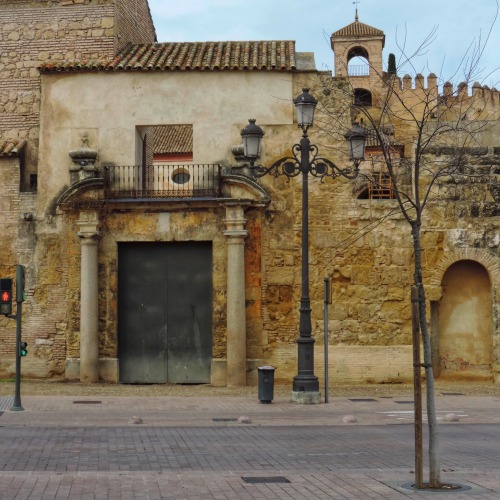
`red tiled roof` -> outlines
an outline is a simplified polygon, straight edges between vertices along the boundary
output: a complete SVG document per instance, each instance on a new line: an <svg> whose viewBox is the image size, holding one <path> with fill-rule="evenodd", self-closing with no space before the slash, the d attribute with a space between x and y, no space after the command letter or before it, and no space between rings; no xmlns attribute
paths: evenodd
<svg viewBox="0 0 500 500"><path fill-rule="evenodd" d="M26 141L10 140L4 141L0 140L0 157L14 157L18 156Z"/></svg>
<svg viewBox="0 0 500 500"><path fill-rule="evenodd" d="M158 126L154 127L154 154L177 153L191 153L193 150L193 131L191 125L169 125L165 126Z"/></svg>
<svg viewBox="0 0 500 500"><path fill-rule="evenodd" d="M164 71L179 70L183 71L202 70L267 70L292 71L296 70L295 41L250 41L228 42L184 42L162 43L135 45L129 44L110 61L95 61L53 62L45 63L38 68L42 72L95 71L103 70L108 71L128 70L133 71Z"/></svg>
<svg viewBox="0 0 500 500"><path fill-rule="evenodd" d="M356 21L335 32L330 36L335 37L352 37L375 36L384 36L384 32L378 29L372 27L366 24L360 22L356 20Z"/></svg>

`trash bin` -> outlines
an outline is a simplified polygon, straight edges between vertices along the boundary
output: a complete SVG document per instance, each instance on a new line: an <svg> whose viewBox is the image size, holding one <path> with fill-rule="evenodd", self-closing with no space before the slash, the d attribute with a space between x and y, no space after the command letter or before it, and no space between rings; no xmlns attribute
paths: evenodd
<svg viewBox="0 0 500 500"><path fill-rule="evenodd" d="M274 387L274 375L275 367L269 366L258 367L258 397L261 403L265 404L269 404L273 401Z"/></svg>

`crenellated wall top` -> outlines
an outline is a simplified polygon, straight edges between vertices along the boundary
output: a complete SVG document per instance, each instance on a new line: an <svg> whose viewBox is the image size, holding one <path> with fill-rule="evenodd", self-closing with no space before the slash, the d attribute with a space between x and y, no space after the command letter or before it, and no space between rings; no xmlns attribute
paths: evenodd
<svg viewBox="0 0 500 500"><path fill-rule="evenodd" d="M481 98L493 104L500 106L500 91L494 87L490 88L486 85L482 85L477 81L471 86L464 82L462 82L455 86L451 82L447 81L442 86L441 96L447 98L456 96L463 99L470 97ZM430 73L426 78L420 73L413 78L407 74L402 77L395 78L395 86L404 91L405 90L438 90L438 78L434 73Z"/></svg>

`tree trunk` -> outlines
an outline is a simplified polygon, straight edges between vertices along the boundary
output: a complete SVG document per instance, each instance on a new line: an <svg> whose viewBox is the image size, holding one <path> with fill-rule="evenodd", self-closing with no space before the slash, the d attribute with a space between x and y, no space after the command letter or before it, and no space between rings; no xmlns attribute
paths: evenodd
<svg viewBox="0 0 500 500"><path fill-rule="evenodd" d="M429 487L437 488L441 487L440 470L440 465L438 445L438 435L435 400L434 376L432 366L432 354L429 330L427 320L425 291L422 276L422 264L421 241L420 237L421 227L419 222L412 223L412 230L414 253L414 278L415 284L418 288L419 310L419 315L423 346L424 354L424 363L426 378L426 400L429 434Z"/></svg>

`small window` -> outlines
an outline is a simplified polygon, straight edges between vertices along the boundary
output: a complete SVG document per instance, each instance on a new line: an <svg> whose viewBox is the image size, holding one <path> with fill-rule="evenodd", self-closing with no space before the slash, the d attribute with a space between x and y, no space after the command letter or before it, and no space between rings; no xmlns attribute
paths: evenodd
<svg viewBox="0 0 500 500"><path fill-rule="evenodd" d="M360 88L354 90L354 102L355 106L359 106L366 107L372 106L372 95L370 91L366 89Z"/></svg>
<svg viewBox="0 0 500 500"><path fill-rule="evenodd" d="M384 172L378 172L373 174L372 178L369 180L368 184L364 190L359 194L358 199L395 199L394 188L392 180L389 174Z"/></svg>
<svg viewBox="0 0 500 500"><path fill-rule="evenodd" d="M37 174L30 174L29 179L29 185L30 191L35 192L37 191L37 182L38 184L37 178Z"/></svg>

